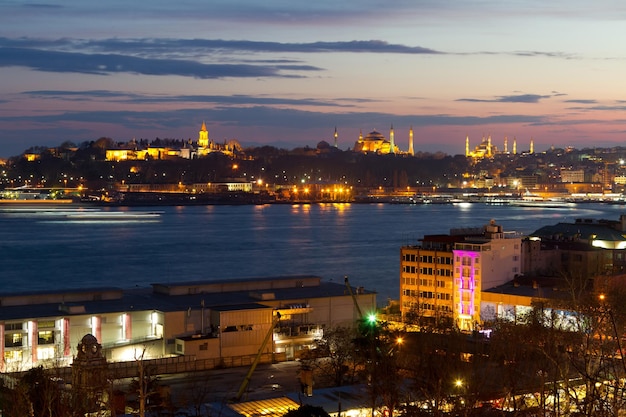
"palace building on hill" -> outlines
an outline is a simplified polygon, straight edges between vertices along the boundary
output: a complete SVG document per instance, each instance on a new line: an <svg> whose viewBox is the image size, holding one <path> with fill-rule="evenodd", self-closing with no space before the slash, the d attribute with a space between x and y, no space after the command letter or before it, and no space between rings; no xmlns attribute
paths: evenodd
<svg viewBox="0 0 626 417"><path fill-rule="evenodd" d="M176 158L191 159L206 156L214 152L219 152L227 155L231 155L235 152L243 150L240 144L235 138L222 143L218 143L210 139L208 130L204 121L203 121L199 132L197 141L188 140L183 142L183 145L178 147L162 146L139 146L134 139L122 146L105 150L105 157L107 161L139 160L154 159L158 160Z"/></svg>

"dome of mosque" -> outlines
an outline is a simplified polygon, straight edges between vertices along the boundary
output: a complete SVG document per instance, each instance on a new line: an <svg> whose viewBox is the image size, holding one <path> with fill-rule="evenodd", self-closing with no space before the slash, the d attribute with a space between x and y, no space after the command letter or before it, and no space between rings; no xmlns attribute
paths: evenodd
<svg viewBox="0 0 626 417"><path fill-rule="evenodd" d="M326 141L323 140L319 142L316 147L318 149L326 149L330 148L330 144Z"/></svg>
<svg viewBox="0 0 626 417"><path fill-rule="evenodd" d="M379 132L375 130L369 133L368 133L364 139L369 141L378 140L385 140L385 139L384 135Z"/></svg>

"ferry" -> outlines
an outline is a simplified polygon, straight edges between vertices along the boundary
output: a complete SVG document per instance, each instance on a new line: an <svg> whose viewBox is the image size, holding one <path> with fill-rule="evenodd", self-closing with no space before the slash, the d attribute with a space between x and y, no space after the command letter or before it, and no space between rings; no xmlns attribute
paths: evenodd
<svg viewBox="0 0 626 417"><path fill-rule="evenodd" d="M513 199L509 200L509 205L523 207L552 208L571 208L576 207L576 203L560 198L546 198L533 194L532 195L527 189L526 192L520 199Z"/></svg>

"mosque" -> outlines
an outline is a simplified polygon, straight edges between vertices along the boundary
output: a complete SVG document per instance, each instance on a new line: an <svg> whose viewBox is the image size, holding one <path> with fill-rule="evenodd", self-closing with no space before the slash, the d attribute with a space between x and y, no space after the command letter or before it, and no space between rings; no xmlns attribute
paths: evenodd
<svg viewBox="0 0 626 417"><path fill-rule="evenodd" d="M356 152L365 153L392 154L407 154L413 156L414 154L413 141L413 130L411 126L409 133L409 147L407 152L402 152L395 143L394 131L393 124L390 129L389 139L385 138L385 136L379 132L375 130L367 134L364 138L361 132L358 139L355 143L353 150ZM335 140L337 135L335 130Z"/></svg>
<svg viewBox="0 0 626 417"><path fill-rule="evenodd" d="M504 147L503 151L499 151L496 146L492 144L491 134L486 138L483 136L480 144L475 147L474 150L470 150L470 140L468 134L465 141L465 156L473 158L477 160L485 158L490 158L497 154L509 154L508 145L508 138L504 137ZM512 153L514 155L518 153L517 148L517 142L515 136L513 140ZM534 154L534 141L531 137L530 144L529 154Z"/></svg>

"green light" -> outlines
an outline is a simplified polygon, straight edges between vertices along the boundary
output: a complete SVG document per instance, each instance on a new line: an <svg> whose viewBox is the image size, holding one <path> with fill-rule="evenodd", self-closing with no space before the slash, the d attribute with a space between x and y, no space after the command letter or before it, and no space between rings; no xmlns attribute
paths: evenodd
<svg viewBox="0 0 626 417"><path fill-rule="evenodd" d="M367 322L370 324L375 324L377 322L377 318L375 314L372 313L367 316Z"/></svg>

